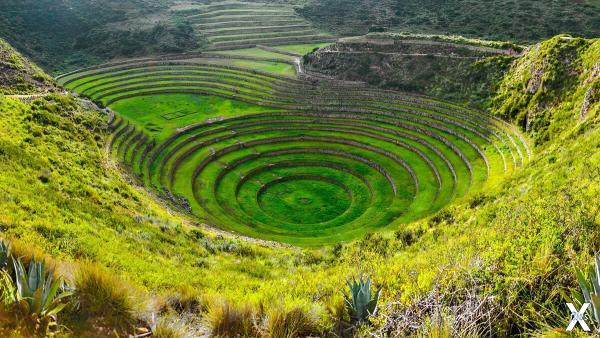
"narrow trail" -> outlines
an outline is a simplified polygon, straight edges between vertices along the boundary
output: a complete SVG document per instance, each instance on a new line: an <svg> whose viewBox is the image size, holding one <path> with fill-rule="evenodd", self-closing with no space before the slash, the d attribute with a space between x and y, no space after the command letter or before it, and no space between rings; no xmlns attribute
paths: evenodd
<svg viewBox="0 0 600 338"><path fill-rule="evenodd" d="M458 59L473 59L475 60L485 58L482 56L461 56L442 54L415 53L408 53L388 52L366 51L344 51L329 50L319 52L321 53L340 54L364 54L381 55L404 56L426 56L447 58Z"/></svg>
<svg viewBox="0 0 600 338"><path fill-rule="evenodd" d="M44 93L42 94L37 94L19 95L5 95L3 96L7 98L24 99L33 99L45 96L49 93Z"/></svg>
<svg viewBox="0 0 600 338"><path fill-rule="evenodd" d="M341 43L348 42L357 42L378 45L389 45L400 44L418 45L452 47L465 48L474 51L485 53L500 54L518 56L522 53L520 53L511 49L504 49L492 47L480 46L454 42L411 39L394 40L392 39L372 39L366 38L360 39L356 39L356 37L349 37L351 38L341 39Z"/></svg>

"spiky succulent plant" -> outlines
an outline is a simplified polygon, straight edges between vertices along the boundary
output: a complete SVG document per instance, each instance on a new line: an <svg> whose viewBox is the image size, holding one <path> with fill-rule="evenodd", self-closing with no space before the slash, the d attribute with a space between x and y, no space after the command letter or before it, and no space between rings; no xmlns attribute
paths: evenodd
<svg viewBox="0 0 600 338"><path fill-rule="evenodd" d="M361 276L358 280L354 279L346 281L350 291L350 294L344 293L344 298L346 307L353 322L359 325L369 322L369 318L377 313L377 305L381 290L378 290L373 294L371 290L371 281L368 275L365 279Z"/></svg>
<svg viewBox="0 0 600 338"><path fill-rule="evenodd" d="M19 259L12 259L15 278L17 307L21 312L36 329L36 331L45 331L56 324L56 314L62 310L65 305L60 300L70 294L66 292L61 292L62 281L61 277L55 279L52 271L48 271L44 262L37 261L33 257L27 270Z"/></svg>

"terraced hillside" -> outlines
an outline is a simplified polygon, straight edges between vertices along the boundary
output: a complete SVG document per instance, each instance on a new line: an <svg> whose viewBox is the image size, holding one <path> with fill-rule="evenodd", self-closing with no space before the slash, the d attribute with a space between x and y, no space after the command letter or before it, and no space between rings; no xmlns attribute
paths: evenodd
<svg viewBox="0 0 600 338"><path fill-rule="evenodd" d="M295 13L294 8L288 5L251 2L221 2L212 4L196 6L184 11L183 17L189 22L211 43L213 49L232 49L253 47L257 45L266 45L270 46L294 44L327 42L336 40L329 35L318 32L310 23Z"/></svg>
<svg viewBox="0 0 600 338"><path fill-rule="evenodd" d="M362 84L302 76L283 75L272 63L267 67L255 56L252 61L221 59L203 54L190 58L150 58L103 65L68 74L58 80L64 86L118 112L109 122L114 135L108 146L111 152L148 186L154 188L172 202L210 224L250 236L306 246L323 245L351 239L370 231L389 228L431 215L453 200L497 182L503 175L510 174L529 160L530 152L524 139L511 125L484 113L430 98L371 88ZM243 61L248 67L238 66Z"/></svg>

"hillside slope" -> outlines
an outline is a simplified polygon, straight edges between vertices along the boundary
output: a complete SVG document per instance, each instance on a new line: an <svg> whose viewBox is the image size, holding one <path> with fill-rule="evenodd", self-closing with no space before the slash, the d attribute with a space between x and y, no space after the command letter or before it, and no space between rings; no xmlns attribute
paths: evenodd
<svg viewBox="0 0 600 338"><path fill-rule="evenodd" d="M307 70L350 81L363 81L383 89L392 89L421 94L482 107L489 106L488 101L495 93L497 84L501 80L513 61L517 58L522 47L508 43L472 39L456 36L445 36L414 34L372 33L361 37L347 38L335 44L317 50L304 57L304 66Z"/></svg>
<svg viewBox="0 0 600 338"><path fill-rule="evenodd" d="M273 244L249 242L198 228L185 216L172 213L148 193L135 186L122 171L109 161L104 150L108 132L105 114L67 93L52 94L32 100L0 96L0 237L44 251L68 265L62 272L68 276L79 265L98 264L136 287L122 289L134 295L135 288L141 289L145 299L153 301L141 310L140 321L158 317L185 327L184 332L200 326L217 333L229 328L233 334L274 337L290 328L293 319L302 320L305 335L349 334L341 291L345 279L365 272L382 291L379 316L358 332L392 336L429 335L443 330L453 335L510 335L566 327L568 312L556 288L577 288L573 267L584 267L600 248L600 134L597 93L597 72L593 71L600 59L597 40L582 40L573 57L563 61L574 67L582 60L585 67L574 82L555 83L559 93L547 108L546 115L565 114L568 118L551 120L544 129L529 129L535 140L538 130L555 130L546 141L533 148L534 160L520 171L485 192L463 198L431 218L387 233L369 234L360 240L318 250L279 247ZM526 86L508 87L521 72L519 62L505 76L499 98L508 94L519 106L507 116L518 117L540 97L529 94ZM111 327L98 313L88 318L79 311L60 312L58 321L67 325L66 335L83 336L98 325ZM563 43L559 37L536 47L549 51L543 64L559 62ZM534 47L522 60L538 62ZM16 76L10 86L19 87L21 79ZM120 328L125 333L133 333L134 327ZM501 99L496 110L503 111Z"/></svg>
<svg viewBox="0 0 600 338"><path fill-rule="evenodd" d="M201 41L197 41L192 28L183 21L178 21L168 13L168 7L163 1L153 0L114 0L104 1L86 0L82 1L27 0L23 1L0 1L0 35L26 55L33 58L41 66L48 71L63 71L69 68L92 64L104 60L121 57L128 57L151 54L180 52L196 48Z"/></svg>
<svg viewBox="0 0 600 338"><path fill-rule="evenodd" d="M403 31L421 33L455 34L473 37L524 42L536 42L563 32L581 36L594 37L600 35L600 4L597 0L581 1L512 1L508 0L496 1L479 1L457 0L446 1L388 0L383 1L365 0L311 0L299 12L312 21L335 33L346 35L361 35L371 31Z"/></svg>
<svg viewBox="0 0 600 338"><path fill-rule="evenodd" d="M0 39L0 94L11 95L22 95L33 94L41 90L46 91L54 88L53 80L35 65L25 59L8 44L4 40Z"/></svg>
<svg viewBox="0 0 600 338"><path fill-rule="evenodd" d="M513 65L511 70L500 84L498 93L494 99L495 113L506 119L513 120L530 133L538 143L554 140L577 122L596 120L598 112L597 103L600 99L600 43L599 39L589 40L567 36L557 36L557 37L531 47L529 51Z"/></svg>

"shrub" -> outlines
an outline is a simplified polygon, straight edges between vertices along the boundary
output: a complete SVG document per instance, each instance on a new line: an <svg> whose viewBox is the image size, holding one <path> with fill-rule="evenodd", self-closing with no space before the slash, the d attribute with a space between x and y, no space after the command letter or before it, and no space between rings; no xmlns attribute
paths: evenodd
<svg viewBox="0 0 600 338"><path fill-rule="evenodd" d="M373 296L371 292L371 281L368 276L364 281L361 276L358 281L355 279L346 282L350 290L350 295L344 293L344 298L350 317L355 324L361 325L369 322L369 318L377 313L377 305L381 290L378 290Z"/></svg>
<svg viewBox="0 0 600 338"><path fill-rule="evenodd" d="M316 319L315 318L298 307L297 307L289 311L278 309L271 310L266 320L266 332L268 337L275 338L288 338L310 336L318 336L319 331Z"/></svg>
<svg viewBox="0 0 600 338"><path fill-rule="evenodd" d="M424 233L425 232L421 229L416 230L412 230L401 228L394 233L397 240L402 243L403 246L409 246L417 242L419 239Z"/></svg>
<svg viewBox="0 0 600 338"><path fill-rule="evenodd" d="M130 286L114 278L109 274L100 268L92 265L93 266L82 266L75 278L75 293L79 302L78 307L81 314L88 318L93 318L102 325L126 331L130 331L135 322L139 307L136 303L133 294L136 292Z"/></svg>
<svg viewBox="0 0 600 338"><path fill-rule="evenodd" d="M429 220L428 224L432 227L436 226L444 222L448 225L452 225L455 221L454 216L452 212L446 209L439 212L435 215Z"/></svg>
<svg viewBox="0 0 600 338"><path fill-rule="evenodd" d="M171 309L180 314L185 313L194 313L201 312L202 308L202 302L200 297L198 293L195 289L188 285L180 286L177 292L168 296L167 297L163 306L160 307L161 312L167 312L168 309Z"/></svg>
<svg viewBox="0 0 600 338"><path fill-rule="evenodd" d="M211 330L212 335L218 337L258 337L259 335L258 329L256 323L256 313L249 305L240 306L236 306L226 302L221 302L223 303L213 305L209 310L207 317L207 323Z"/></svg>

